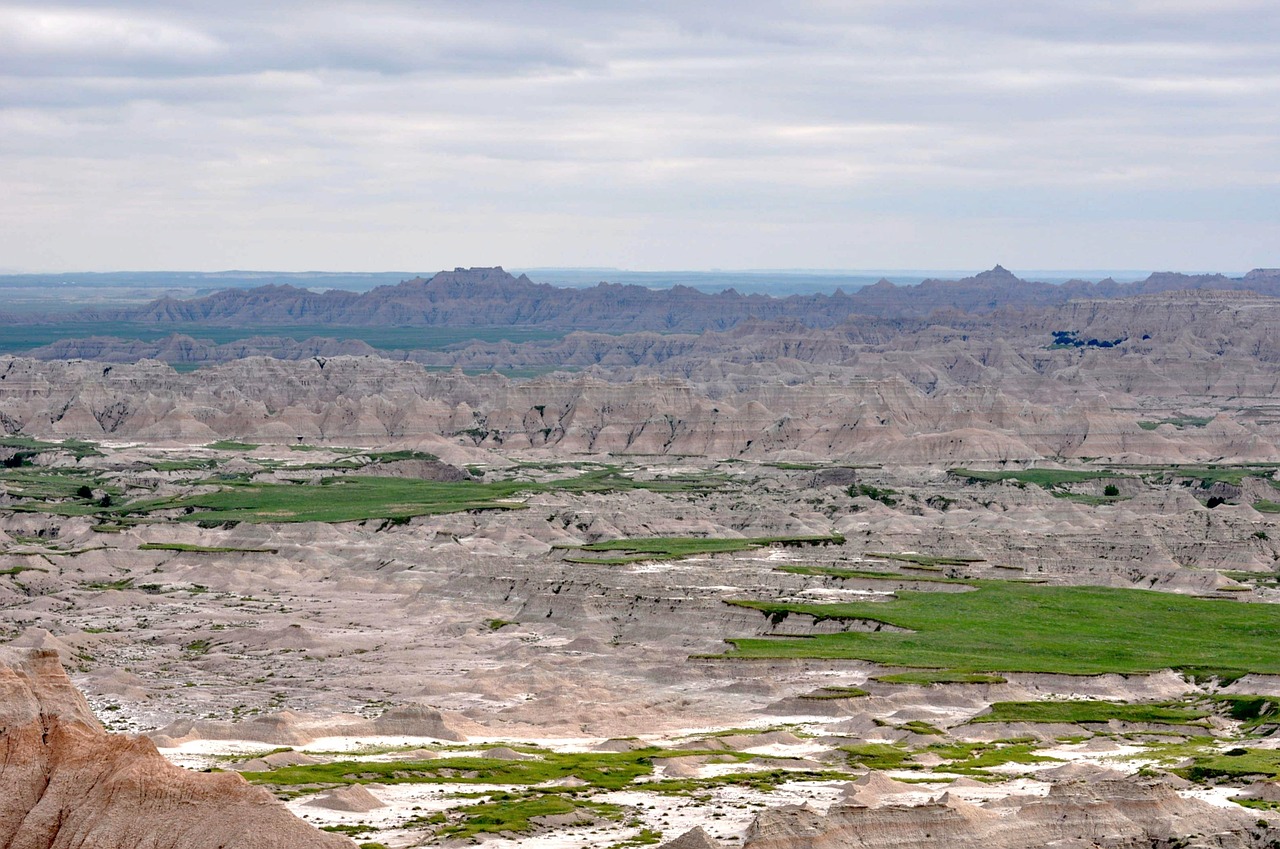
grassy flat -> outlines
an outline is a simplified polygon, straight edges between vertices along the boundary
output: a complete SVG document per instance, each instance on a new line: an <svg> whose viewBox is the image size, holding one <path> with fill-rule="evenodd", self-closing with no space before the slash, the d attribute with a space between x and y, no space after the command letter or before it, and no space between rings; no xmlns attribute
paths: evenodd
<svg viewBox="0 0 1280 849"><path fill-rule="evenodd" d="M1064 701L1002 702L993 704L989 713L973 718L971 723L1105 723L1113 720L1125 722L1160 724L1186 724L1204 719L1209 712L1186 707L1145 704L1131 704L1094 700L1069 700Z"/></svg>
<svg viewBox="0 0 1280 849"><path fill-rule="evenodd" d="M179 520L207 523L245 522L250 523L343 522L376 519L400 520L418 516L481 510L521 509L524 505L515 499L522 495L554 491L582 493L623 491L641 489L665 492L705 491L723 486L727 480L716 476L675 478L638 481L619 473L616 469L608 468L565 479L537 482L513 480L484 482L470 480L441 482L404 478L364 476L326 477L317 482L267 483L249 479L219 479L202 482L220 487L215 491L133 502L106 510L89 504L33 502L8 508L49 512L78 511L126 516L177 510L184 511Z"/></svg>
<svg viewBox="0 0 1280 849"><path fill-rule="evenodd" d="M948 593L901 591L893 601L816 604L740 601L733 603L759 610L777 620L795 612L823 619L864 619L906 628L912 632L851 632L800 638L733 639L730 657L856 659L889 665L975 672L1036 672L1072 674L1145 673L1168 668L1233 677L1249 672L1280 674L1280 657L1273 649L1280 636L1280 606L1195 598L1151 591L1095 587L1062 587L998 581L974 581L972 592Z"/></svg>
<svg viewBox="0 0 1280 849"><path fill-rule="evenodd" d="M579 753L539 752L535 759L511 761L466 754L423 761L340 761L331 763L285 767L262 773L249 772L241 773L251 782L278 786L299 785L336 785L377 782L382 783L451 783L525 785L539 784L573 776L598 789L616 790L626 786L638 777L653 774L652 758L667 753L656 747L621 753Z"/></svg>

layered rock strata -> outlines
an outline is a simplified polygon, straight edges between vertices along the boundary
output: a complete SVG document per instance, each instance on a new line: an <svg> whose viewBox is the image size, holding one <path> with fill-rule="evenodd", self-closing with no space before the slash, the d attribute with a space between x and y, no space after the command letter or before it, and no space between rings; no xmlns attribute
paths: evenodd
<svg viewBox="0 0 1280 849"><path fill-rule="evenodd" d="M266 791L251 786L236 774L198 775L169 764L146 738L106 734L63 671L55 652L39 650L24 653L0 649L0 849L210 849L233 846L239 849L337 849L354 845L346 838L321 832L293 816Z"/></svg>
<svg viewBox="0 0 1280 849"><path fill-rule="evenodd" d="M987 849L1029 849L1046 846L1133 849L1166 846L1240 848L1266 846L1277 833L1257 819L1256 812L1220 808L1197 799L1185 798L1161 781L1123 778L1053 784L1046 796L1010 796L981 806L949 793L923 804L839 804L823 814L803 806L780 807L762 812L750 828L744 845L749 849L889 849L925 846L981 846Z"/></svg>

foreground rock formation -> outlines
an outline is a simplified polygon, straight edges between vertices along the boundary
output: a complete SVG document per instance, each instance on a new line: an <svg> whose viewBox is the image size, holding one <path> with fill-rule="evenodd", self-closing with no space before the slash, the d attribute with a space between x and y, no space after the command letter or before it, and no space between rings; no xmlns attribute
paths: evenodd
<svg viewBox="0 0 1280 849"><path fill-rule="evenodd" d="M199 775L169 764L146 738L106 734L65 674L54 651L14 652L0 653L0 848L9 849L199 849L234 846L240 849L295 849L299 847L351 847L348 839L318 831L292 815L267 792L253 787L235 774Z"/></svg>

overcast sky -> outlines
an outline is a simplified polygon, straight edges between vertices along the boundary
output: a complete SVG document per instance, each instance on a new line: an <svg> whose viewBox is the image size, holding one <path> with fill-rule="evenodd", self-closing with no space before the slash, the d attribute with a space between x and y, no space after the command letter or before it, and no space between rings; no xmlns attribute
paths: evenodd
<svg viewBox="0 0 1280 849"><path fill-rule="evenodd" d="M845 0L841 2L613 2L597 0L341 3L244 0L78 3L0 4L0 268L15 270L223 269L432 270L456 265L771 268L1133 268L1236 271L1280 263L1280 4L1274 0Z"/></svg>

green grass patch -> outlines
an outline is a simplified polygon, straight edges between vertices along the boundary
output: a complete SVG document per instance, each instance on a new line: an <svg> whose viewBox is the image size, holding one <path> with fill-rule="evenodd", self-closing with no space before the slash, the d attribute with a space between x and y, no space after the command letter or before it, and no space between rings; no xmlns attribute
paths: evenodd
<svg viewBox="0 0 1280 849"><path fill-rule="evenodd" d="M1172 425L1176 428L1181 429L1188 427L1205 427L1214 419L1211 417L1195 417L1187 416L1185 417L1175 417L1167 418L1155 421L1139 421L1138 424L1143 430L1153 431L1162 424L1168 424Z"/></svg>
<svg viewBox="0 0 1280 849"><path fill-rule="evenodd" d="M1239 486L1245 478L1256 477L1277 484L1271 477L1280 466L1276 464L1246 464L1224 465L1207 464L1209 465L1137 465L1124 467L1171 480L1197 481L1202 488L1208 488L1217 483Z"/></svg>
<svg viewBox="0 0 1280 849"><path fill-rule="evenodd" d="M1035 672L1088 675L1107 673L1145 673L1169 668L1230 679L1246 672L1280 674L1280 657L1272 648L1280 638L1280 606L1205 599L1144 590L1097 587L1068 587L976 579L970 592L899 591L894 601L815 604L747 600L730 602L778 618L795 612L823 619L860 619L896 626L908 632L847 632L799 638L735 638L729 657L858 659L888 665L986 673Z"/></svg>
<svg viewBox="0 0 1280 849"><path fill-rule="evenodd" d="M917 567L938 570L946 566L964 566L975 563L984 562L984 558L976 557L966 557L932 556L913 553L905 554L896 554L873 552L869 552L864 556L902 562Z"/></svg>
<svg viewBox="0 0 1280 849"><path fill-rule="evenodd" d="M838 534L821 536L790 536L731 539L717 538L666 537L615 540L576 546L557 546L567 550L589 552L617 552L619 556L607 558L592 558L573 555L566 558L570 562L601 565L616 565L640 561L677 559L706 554L727 553L757 549L774 545L792 546L838 545L844 543L844 537Z"/></svg>
<svg viewBox="0 0 1280 849"><path fill-rule="evenodd" d="M130 578L124 578L113 581L103 581L87 582L82 585L85 589L106 591L107 590L123 591L133 588L134 579Z"/></svg>
<svg viewBox="0 0 1280 849"><path fill-rule="evenodd" d="M1204 781L1210 779L1256 777L1273 778L1280 777L1280 750L1265 749L1232 748L1225 751L1195 756L1191 766L1173 770L1177 774L1194 781Z"/></svg>
<svg viewBox="0 0 1280 849"><path fill-rule="evenodd" d="M631 849L631 847L636 847L657 844L662 842L662 833L653 829L645 828L641 828L637 834L632 837L611 845L606 849Z"/></svg>
<svg viewBox="0 0 1280 849"><path fill-rule="evenodd" d="M65 439L59 442L50 442L19 435L0 436L0 448L5 448L37 454L49 451L63 451L69 453L77 459L94 456L102 456L95 443L72 438Z"/></svg>
<svg viewBox="0 0 1280 849"><path fill-rule="evenodd" d="M931 724L921 720L912 720L896 727L901 730L924 736L943 736L944 732Z"/></svg>
<svg viewBox="0 0 1280 849"><path fill-rule="evenodd" d="M184 511L179 520L213 525L238 522L260 523L343 522L374 519L405 520L417 516L481 510L523 509L516 496L551 491L586 493L642 489L658 491L687 491L681 487L713 485L701 480L694 483L668 480L636 481L611 468L566 479L538 482L508 480L489 482L466 481L446 482L371 476L326 477L314 483L266 483L242 477L205 481L220 486L219 491L132 502L115 509L116 514L145 514L163 510Z"/></svg>
<svg viewBox="0 0 1280 849"><path fill-rule="evenodd" d="M1259 500L1252 504L1253 509L1263 513L1280 513L1280 502L1275 502L1267 500Z"/></svg>
<svg viewBox="0 0 1280 849"><path fill-rule="evenodd" d="M535 759L512 761L464 755L421 761L340 761L331 763L284 767L267 772L241 774L254 783L282 786L297 785L335 785L377 783L441 783L531 785L573 776L599 789L615 790L627 786L638 777L653 773L652 757L673 754L657 748L650 747L629 752L615 753L575 753L539 752ZM682 751L675 754L712 754ZM721 755L732 753L714 752Z"/></svg>
<svg viewBox="0 0 1280 849"><path fill-rule="evenodd" d="M274 548L251 548L216 546L206 546L182 543L143 543L138 546L138 550L146 551L151 550L182 552L209 553L266 553L275 554L279 550Z"/></svg>
<svg viewBox="0 0 1280 849"><path fill-rule="evenodd" d="M1233 719L1242 722L1246 730L1251 730L1263 725L1276 724L1280 719L1280 700L1272 697L1252 695L1215 695L1210 697L1212 701L1225 707L1228 715Z"/></svg>
<svg viewBox="0 0 1280 849"><path fill-rule="evenodd" d="M821 701L826 700L840 700L865 697L870 695L868 690L857 687L829 686L810 693L799 696L800 699Z"/></svg>
<svg viewBox="0 0 1280 849"><path fill-rule="evenodd" d="M921 769L919 765L908 763L914 752L904 746L881 743L863 743L839 747L846 752L851 765L860 764L870 769L878 770Z"/></svg>
<svg viewBox="0 0 1280 849"><path fill-rule="evenodd" d="M963 479L969 483L988 482L996 482L1009 480L1049 488L1064 484L1123 477L1116 472L1104 470L1092 470L1032 469L1000 471L971 470L962 468L948 470L949 475Z"/></svg>
<svg viewBox="0 0 1280 849"><path fill-rule="evenodd" d="M924 669L909 672L891 673L873 676L873 680L883 683L925 686L936 684L1004 684L1008 680L999 675L943 669Z"/></svg>
<svg viewBox="0 0 1280 849"><path fill-rule="evenodd" d="M1071 700L1065 701L999 702L991 706L990 712L974 718L970 723L1105 723L1114 720L1124 722L1175 725L1191 724L1202 720L1209 715L1207 711L1187 707L1147 704L1132 704L1095 700Z"/></svg>
<svg viewBox="0 0 1280 849"><path fill-rule="evenodd" d="M104 484L100 475L75 468L43 467L19 467L0 470L0 490L19 501L6 505L4 509L20 512L38 512L64 516L88 516L109 512L110 504L121 494L118 488ZM107 503L85 496L96 490L106 496Z"/></svg>
<svg viewBox="0 0 1280 849"><path fill-rule="evenodd" d="M946 766L935 768L940 771L978 776L988 775L991 768L1013 763L1027 765L1060 762L1057 758L1036 754L1040 745L1032 740L1017 740L997 741L989 743L939 743L925 749L949 762Z"/></svg>
<svg viewBox="0 0 1280 849"><path fill-rule="evenodd" d="M866 497L879 502L889 507L895 507L898 502L896 489L880 488L866 484L855 484L848 488L847 493L851 498Z"/></svg>
<svg viewBox="0 0 1280 849"><path fill-rule="evenodd" d="M551 793L531 795L520 795L499 793L490 797L488 801L456 809L451 813L459 819L442 827L437 832L438 837L458 840L473 839L481 835L520 834L531 832L537 828L536 818L577 813L588 815L594 819L619 820L623 812L618 806L576 799L565 794Z"/></svg>
<svg viewBox="0 0 1280 849"><path fill-rule="evenodd" d="M0 569L0 576L11 576L15 577L26 571L39 571L43 572L47 570L36 567L17 565L4 569Z"/></svg>
<svg viewBox="0 0 1280 849"><path fill-rule="evenodd" d="M260 444L249 443L233 440L220 440L207 444L207 448L215 450L233 452L243 452L252 451L260 447Z"/></svg>
<svg viewBox="0 0 1280 849"><path fill-rule="evenodd" d="M720 787L731 786L753 789L759 792L771 792L782 784L801 781L836 781L847 780L852 777L846 772L831 770L814 771L809 770L768 769L719 775L705 778L667 779L643 782L635 787L644 791L668 794L687 794L703 792Z"/></svg>

